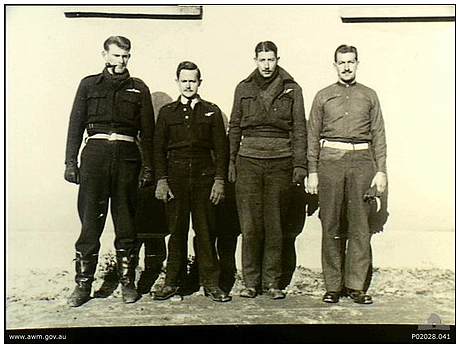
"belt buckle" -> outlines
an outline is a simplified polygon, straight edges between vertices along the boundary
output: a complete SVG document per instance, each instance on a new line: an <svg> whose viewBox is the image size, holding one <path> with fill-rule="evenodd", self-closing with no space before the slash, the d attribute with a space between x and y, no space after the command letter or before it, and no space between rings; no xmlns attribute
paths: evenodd
<svg viewBox="0 0 460 348"><path fill-rule="evenodd" d="M110 133L108 139L110 141L116 141L117 139L117 133Z"/></svg>

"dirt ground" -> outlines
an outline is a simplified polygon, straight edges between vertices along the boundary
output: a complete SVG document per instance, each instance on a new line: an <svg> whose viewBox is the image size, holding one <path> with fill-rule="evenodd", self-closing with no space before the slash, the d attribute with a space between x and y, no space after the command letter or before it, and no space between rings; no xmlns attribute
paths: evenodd
<svg viewBox="0 0 460 348"><path fill-rule="evenodd" d="M22 274L8 274L6 305L6 329L120 326L215 325L258 324L425 324L432 313L441 318L442 324L455 325L455 288L454 271L442 269L374 269L374 275L369 292L373 297L374 304L365 306L353 303L349 298L341 299L339 304L327 304L320 302L324 289L320 271L298 267L291 284L287 289L287 299L274 301L263 295L253 299L240 298L238 293L242 286L240 274L232 291L233 301L226 303L216 303L204 296L202 290L182 299L174 298L164 301L153 301L150 294L145 295L134 304L126 305L122 303L120 289L115 289L111 295L105 298L94 298L80 308L69 308L66 304L66 299L73 290L73 272L69 270L30 271ZM103 281L104 273L100 266L92 289L99 289ZM164 279L163 273L155 283L154 288L160 287Z"/></svg>

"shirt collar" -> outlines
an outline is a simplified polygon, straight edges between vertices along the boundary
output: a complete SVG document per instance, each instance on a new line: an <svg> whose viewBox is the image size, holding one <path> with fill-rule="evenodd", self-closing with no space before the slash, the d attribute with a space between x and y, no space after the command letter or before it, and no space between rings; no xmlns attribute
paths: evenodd
<svg viewBox="0 0 460 348"><path fill-rule="evenodd" d="M201 99L199 95L198 94L192 99L191 104L191 108L194 109L195 105L200 102L201 102ZM180 95L178 99L178 103L176 107L180 105L180 104L185 105L188 103L188 99L186 98L182 95Z"/></svg>
<svg viewBox="0 0 460 348"><path fill-rule="evenodd" d="M348 87L356 85L356 80L357 79L353 80L353 82L349 84L347 83L345 83L339 80L337 81L337 85L344 87Z"/></svg>

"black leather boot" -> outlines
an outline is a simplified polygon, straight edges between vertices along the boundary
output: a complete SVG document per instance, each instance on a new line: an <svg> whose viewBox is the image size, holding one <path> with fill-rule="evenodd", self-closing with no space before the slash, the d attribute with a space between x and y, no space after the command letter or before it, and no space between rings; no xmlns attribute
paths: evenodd
<svg viewBox="0 0 460 348"><path fill-rule="evenodd" d="M85 303L90 299L91 290L91 286L94 279L94 274L96 270L98 258L97 254L87 257L83 258L80 252L76 252L75 264L76 272L75 280L77 285L72 293L68 299L68 304L72 307L76 307L80 306Z"/></svg>
<svg viewBox="0 0 460 348"><path fill-rule="evenodd" d="M122 298L125 303L133 303L140 299L134 283L135 277L135 270L137 266L138 262L138 257L136 253L127 250L122 249L116 250L117 266L119 281L122 286Z"/></svg>
<svg viewBox="0 0 460 348"><path fill-rule="evenodd" d="M146 294L150 292L153 285L158 278L161 272L163 264L163 260L161 256L153 255L145 255L144 262L144 271L142 271L141 275L137 284L137 290L139 294Z"/></svg>

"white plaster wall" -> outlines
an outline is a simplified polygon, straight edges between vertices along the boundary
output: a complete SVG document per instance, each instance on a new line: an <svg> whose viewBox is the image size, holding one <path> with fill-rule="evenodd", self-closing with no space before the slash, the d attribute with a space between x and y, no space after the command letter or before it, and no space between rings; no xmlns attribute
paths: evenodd
<svg viewBox="0 0 460 348"><path fill-rule="evenodd" d="M63 12L79 8L45 6L7 7L6 12L6 51L7 211L7 238L8 266L10 270L53 265L70 268L73 255L73 245L79 233L79 222L76 210L77 186L66 183L63 178L65 145L69 113L78 83L82 77L100 72L104 65L101 57L102 43L109 35L117 34L129 37L133 42L132 57L129 63L130 74L142 78L153 92L162 91L176 99L177 90L174 80L175 67L182 60L192 60L200 66L204 80L200 92L203 97L218 104L226 115L230 115L234 86L254 69L253 54L254 46L261 40L273 40L279 47L280 65L292 74L303 89L307 116L316 91L337 80L332 65L334 49L340 44L347 43L358 47L360 62L357 80L377 90L386 122L390 189L390 217L385 233L374 237L375 265L399 267L424 266L454 267L454 126L455 116L454 23L422 23L344 24L339 19L340 6L325 6L204 6L204 16L202 21L181 21L117 19L66 19ZM316 215L308 220L305 231L298 240L299 263L309 267L320 267L320 226ZM113 230L109 222L102 240L104 250L112 247Z"/></svg>

